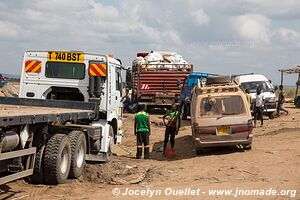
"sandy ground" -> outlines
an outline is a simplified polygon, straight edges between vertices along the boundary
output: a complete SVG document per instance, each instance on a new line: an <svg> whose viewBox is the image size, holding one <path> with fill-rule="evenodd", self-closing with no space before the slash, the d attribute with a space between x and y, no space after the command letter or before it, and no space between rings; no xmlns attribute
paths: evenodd
<svg viewBox="0 0 300 200"><path fill-rule="evenodd" d="M19 92L19 82L17 81L10 81L1 88L0 89L0 96L13 97L17 97Z"/></svg>
<svg viewBox="0 0 300 200"><path fill-rule="evenodd" d="M216 189L226 189L235 191L236 189L277 190L297 190L296 194L268 196L239 196L234 199L300 199L300 109L296 109L291 106L286 105L290 111L290 115L266 121L264 127L254 129L254 136L253 147L251 151L245 151L234 148L215 148L200 156L196 156L192 140L189 120L184 121L176 141L175 150L177 155L172 159L165 159L160 151L165 128L161 126L162 114L151 115L152 127L151 144L151 160L134 160L135 148L135 138L133 134L133 114L125 114L123 123L124 137L121 145L115 147L113 160L107 164L87 164L84 175L78 180L70 180L65 184L56 186L36 185L31 185L22 180L17 181L1 186L0 198L5 199L150 199L150 190L157 192L151 199L232 199L234 196L209 196L209 190ZM183 195L176 195L176 190L180 190L188 188L201 190L198 196L187 192ZM146 195L140 196L125 195L126 189L145 191ZM121 191L120 195L113 195L112 191L116 192ZM175 195L166 195L172 189Z"/></svg>

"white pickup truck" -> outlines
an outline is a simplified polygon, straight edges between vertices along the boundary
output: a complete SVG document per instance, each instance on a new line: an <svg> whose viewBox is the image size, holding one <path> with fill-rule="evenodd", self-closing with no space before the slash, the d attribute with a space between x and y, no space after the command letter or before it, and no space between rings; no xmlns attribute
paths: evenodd
<svg viewBox="0 0 300 200"><path fill-rule="evenodd" d="M244 90L248 89L250 92L251 97L252 95L253 102L255 102L256 94L256 90L259 86L262 90L262 92L265 98L265 108L264 112L268 115L270 119L274 118L274 117L276 110L276 101L275 90L272 84L264 75L258 74L247 74L243 75L240 75L234 76L234 81L240 85Z"/></svg>

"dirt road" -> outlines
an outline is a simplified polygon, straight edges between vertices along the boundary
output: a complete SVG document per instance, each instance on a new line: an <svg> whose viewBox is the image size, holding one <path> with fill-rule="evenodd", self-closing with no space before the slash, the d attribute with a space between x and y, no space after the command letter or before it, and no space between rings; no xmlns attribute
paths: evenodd
<svg viewBox="0 0 300 200"><path fill-rule="evenodd" d="M151 139L152 143L151 160L135 160L135 138L133 134L133 115L125 113L124 126L124 138L121 145L115 148L115 155L113 161L108 164L88 164L83 177L78 180L70 180L65 184L56 186L30 185L23 180L17 181L1 187L1 197L12 199L150 199L150 190L154 192L152 199L232 199L233 195L208 196L211 189L226 189L236 191L236 189L277 190L297 190L297 194L291 192L287 195L269 196L239 196L235 199L300 199L300 110L289 107L290 115L266 121L264 127L255 129L253 147L251 151L245 151L232 148L215 148L200 156L196 156L193 146L189 121L185 121L176 139L176 155L174 159L169 160L163 157L161 151L164 129L161 125L161 115L151 115L151 121L153 122ZM130 195L113 195L111 191L125 193L127 189L139 192L144 191L145 195L134 196ZM192 195L191 191L185 190L183 195L178 195L179 189L184 190L185 188L200 189L200 195ZM167 195L172 191L174 195Z"/></svg>

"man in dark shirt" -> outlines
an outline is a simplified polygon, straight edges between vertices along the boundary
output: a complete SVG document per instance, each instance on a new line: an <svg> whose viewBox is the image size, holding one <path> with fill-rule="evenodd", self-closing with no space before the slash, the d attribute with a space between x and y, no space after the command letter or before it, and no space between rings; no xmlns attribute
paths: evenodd
<svg viewBox="0 0 300 200"><path fill-rule="evenodd" d="M163 122L166 127L165 132L164 145L164 149L163 151L165 155L165 151L170 137L171 148L174 148L175 142L175 135L179 134L178 133L181 121L180 120L180 113L177 109L177 105L175 103L173 104L172 105L172 110L167 111L167 112L163 117Z"/></svg>
<svg viewBox="0 0 300 200"><path fill-rule="evenodd" d="M279 118L280 114L280 111L284 111L287 115L288 113L288 111L287 110L283 108L283 104L285 100L285 91L283 90L283 86L281 85L280 84L279 89L278 101L277 108L277 114Z"/></svg>

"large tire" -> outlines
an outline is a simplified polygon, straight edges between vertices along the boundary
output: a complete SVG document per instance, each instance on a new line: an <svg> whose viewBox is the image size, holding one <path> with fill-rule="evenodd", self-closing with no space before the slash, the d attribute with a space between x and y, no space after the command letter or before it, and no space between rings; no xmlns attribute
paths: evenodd
<svg viewBox="0 0 300 200"><path fill-rule="evenodd" d="M276 115L276 112L268 112L268 115L269 119L274 119Z"/></svg>
<svg viewBox="0 0 300 200"><path fill-rule="evenodd" d="M243 149L246 150L251 150L252 148L252 144L247 144L249 145L243 145Z"/></svg>
<svg viewBox="0 0 300 200"><path fill-rule="evenodd" d="M139 107L138 103L134 103L131 108L132 113L137 113L139 108Z"/></svg>
<svg viewBox="0 0 300 200"><path fill-rule="evenodd" d="M205 151L201 148L196 148L195 151L196 151L196 155L202 155Z"/></svg>
<svg viewBox="0 0 300 200"><path fill-rule="evenodd" d="M114 132L112 127L110 124L109 129L109 137L110 137L109 141L109 145L108 150L105 154L105 162L107 162L111 161L113 155L112 151L114 146Z"/></svg>
<svg viewBox="0 0 300 200"><path fill-rule="evenodd" d="M78 178L82 175L84 168L85 164L86 146L86 138L84 132L75 130L73 131L71 131L68 135L69 138L71 143L71 162L70 169L69 178Z"/></svg>
<svg viewBox="0 0 300 200"><path fill-rule="evenodd" d="M70 169L71 157L71 144L69 139L66 135L62 134L55 134L48 140L45 148L44 157L44 172L45 182L48 184L58 184L65 183L68 177Z"/></svg>
<svg viewBox="0 0 300 200"><path fill-rule="evenodd" d="M43 184L44 182L44 175L43 162L43 158L45 146L44 144L43 146L38 149L37 148L36 156L35 160L34 167L33 175L29 177L30 182L34 184Z"/></svg>

